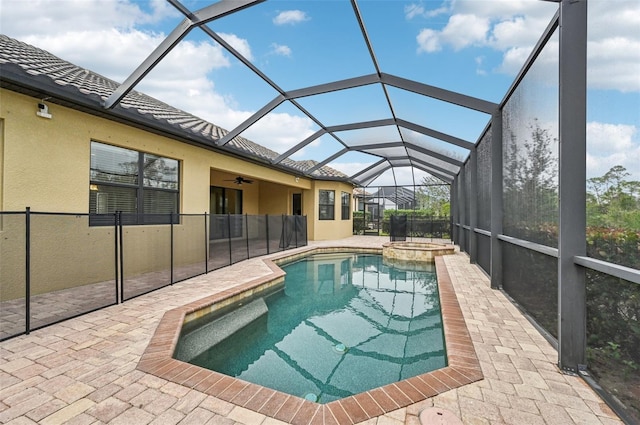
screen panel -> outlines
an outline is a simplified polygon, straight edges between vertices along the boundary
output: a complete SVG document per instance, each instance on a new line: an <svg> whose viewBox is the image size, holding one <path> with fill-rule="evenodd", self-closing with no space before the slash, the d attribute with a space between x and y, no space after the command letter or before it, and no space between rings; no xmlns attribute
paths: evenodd
<svg viewBox="0 0 640 425"><path fill-rule="evenodd" d="M558 208L558 170L559 150L558 139L559 67L557 53L558 31L556 31L535 61L503 108L503 154L504 234L518 238L557 248Z"/></svg>
<svg viewBox="0 0 640 425"><path fill-rule="evenodd" d="M477 199L477 224L478 228L489 231L491 230L491 177L492 169L491 156L492 132L490 127L480 141L477 148L477 185L476 189Z"/></svg>

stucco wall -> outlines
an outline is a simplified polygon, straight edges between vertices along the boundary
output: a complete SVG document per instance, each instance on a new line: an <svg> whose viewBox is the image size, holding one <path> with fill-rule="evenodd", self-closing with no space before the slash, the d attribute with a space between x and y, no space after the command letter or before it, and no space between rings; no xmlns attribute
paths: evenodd
<svg viewBox="0 0 640 425"><path fill-rule="evenodd" d="M48 103L51 120L36 116L38 99L0 89L0 211L23 211L28 206L35 212L87 213L89 208L90 144L92 140L180 160L180 212L184 214L201 214L209 211L210 188L212 184L238 189L234 182L222 182L240 175L255 181L250 185L242 185L244 212L250 214L291 214L291 198L293 193L302 193L304 214L308 216L308 239L339 239L351 235L351 220L340 221L340 190L351 191L350 185L332 182L317 182L236 158L175 141L171 139L54 104ZM112 279L114 266L113 228L89 226L87 217L50 217L34 215L32 234L32 278L34 294ZM3 300L24 294L24 216L0 218L0 280ZM135 253L136 257L125 260L125 273L130 276L147 272L168 263L170 250L158 248L166 243L169 226L125 226L125 252ZM201 228L197 223L193 229L180 222L174 229L180 253L174 257L179 266L202 261L205 242L197 235ZM317 221L317 201L319 188L336 190L336 221Z"/></svg>
<svg viewBox="0 0 640 425"><path fill-rule="evenodd" d="M341 220L341 193L346 192L352 195L353 188L352 185L340 182L324 181L314 181L312 190L308 191L311 196L306 196L313 199L307 200L303 198L308 215L309 222L314 224L309 226L309 239L314 240L328 240L345 238L352 235L352 212L350 211L349 220ZM331 190L335 191L334 220L320 220L318 208L320 190Z"/></svg>
<svg viewBox="0 0 640 425"><path fill-rule="evenodd" d="M0 119L4 119L3 186L1 210L23 210L28 205L35 211L88 212L89 185L90 145L91 140L177 159L181 162L181 185L180 201L182 213L202 213L209 210L209 186L214 180L215 171L229 173L220 175L224 178L234 178L239 175L258 181L252 185L242 186L248 200L249 213L258 213L257 201L260 181L276 183L301 190L311 188L311 180L303 178L295 179L296 176L237 158L193 146L138 129L53 104L48 104L52 119L46 119L36 116L38 100L6 90L1 90ZM237 187L231 182L224 182L229 187Z"/></svg>
<svg viewBox="0 0 640 425"><path fill-rule="evenodd" d="M260 196L260 214L278 215L287 214L291 214L291 206L292 188L267 182L265 182L261 185ZM292 189L298 192L301 189Z"/></svg>

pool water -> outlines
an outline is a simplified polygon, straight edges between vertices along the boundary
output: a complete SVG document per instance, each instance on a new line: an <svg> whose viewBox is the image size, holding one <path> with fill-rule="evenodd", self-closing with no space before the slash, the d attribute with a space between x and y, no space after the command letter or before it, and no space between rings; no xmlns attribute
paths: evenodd
<svg viewBox="0 0 640 425"><path fill-rule="evenodd" d="M268 312L190 361L194 364L270 388L321 403L325 403L447 366L443 330L435 270L410 271L384 265L381 255L341 254L318 254L281 267L287 272L284 289L265 298Z"/></svg>

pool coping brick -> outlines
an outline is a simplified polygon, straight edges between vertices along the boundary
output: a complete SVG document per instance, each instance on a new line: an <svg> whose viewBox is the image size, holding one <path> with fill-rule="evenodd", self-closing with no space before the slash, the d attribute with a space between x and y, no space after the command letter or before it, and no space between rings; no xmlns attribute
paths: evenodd
<svg viewBox="0 0 640 425"><path fill-rule="evenodd" d="M296 396L283 393L199 367L173 358L183 324L186 318L202 310L209 311L214 305L234 300L244 294L252 294L274 281L282 281L284 273L278 264L316 253L343 252L382 253L381 249L365 249L353 246L333 246L328 248L310 247L291 253L284 253L276 257L262 260L272 273L238 285L234 288L211 295L165 312L137 366L137 370L202 392L272 418L295 424L307 424L310 418L297 414L299 410L313 411L309 404L316 405L323 413L324 423L353 424L367 420L422 401L442 393L483 379L483 374L444 260L441 256L435 257L435 263L448 364L443 368L370 390L363 393L322 404L313 403ZM360 403L365 395L369 396L372 403L367 411ZM250 394L254 394L245 401Z"/></svg>

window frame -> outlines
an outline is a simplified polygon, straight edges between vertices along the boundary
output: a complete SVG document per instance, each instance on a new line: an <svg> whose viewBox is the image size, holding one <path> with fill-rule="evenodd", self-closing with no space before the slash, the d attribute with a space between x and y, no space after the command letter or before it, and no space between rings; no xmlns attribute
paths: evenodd
<svg viewBox="0 0 640 425"><path fill-rule="evenodd" d="M99 191L101 187L107 187L133 190L134 194L130 199L136 211L123 211L122 224L131 225L158 224L170 224L176 220L173 216L180 214L180 187L181 161L177 159L163 156L157 154L105 143L95 140L90 140L90 157L89 196L89 226L96 226L113 225L113 215L118 210L101 213L97 212L99 200L98 193L94 197L93 193ZM135 183L107 181L93 178L93 164L94 146L100 145L124 151L134 152L137 156L136 162L136 179ZM176 188L166 187L157 187L149 182L149 176L145 174L145 160L148 156L163 160L168 160L175 163L175 182L169 181L168 185ZM174 211L169 212L145 211L145 201L149 202L150 198L146 197L151 193L161 193L175 195L174 206ZM161 179L151 179L155 182L161 182Z"/></svg>
<svg viewBox="0 0 640 425"><path fill-rule="evenodd" d="M342 191L341 194L341 219L344 220L350 220L351 218L351 194L347 192Z"/></svg>
<svg viewBox="0 0 640 425"><path fill-rule="evenodd" d="M318 194L318 220L335 220L335 190L319 189ZM322 197L322 192L326 192L331 194L331 203L323 203L322 201L323 195ZM326 213L331 212L330 216Z"/></svg>

